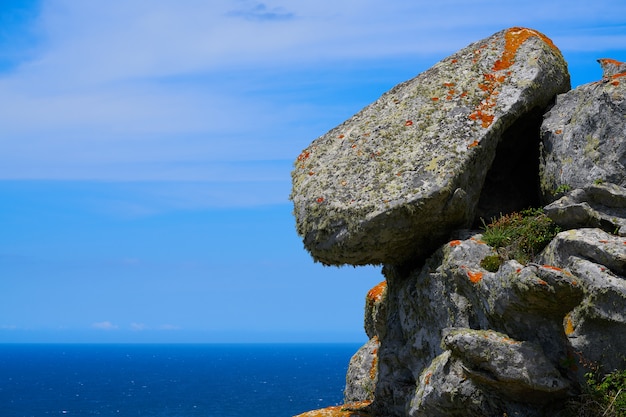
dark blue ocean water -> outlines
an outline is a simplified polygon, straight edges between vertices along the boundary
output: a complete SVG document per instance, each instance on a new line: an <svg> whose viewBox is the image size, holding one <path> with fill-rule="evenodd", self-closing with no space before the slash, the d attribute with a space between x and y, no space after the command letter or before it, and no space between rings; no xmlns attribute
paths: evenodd
<svg viewBox="0 0 626 417"><path fill-rule="evenodd" d="M288 417L309 410L341 403L347 366L351 356L358 349L359 345L335 344L292 345L288 344L234 345L61 345L18 345L0 345L0 417L84 416L227 417Z"/></svg>

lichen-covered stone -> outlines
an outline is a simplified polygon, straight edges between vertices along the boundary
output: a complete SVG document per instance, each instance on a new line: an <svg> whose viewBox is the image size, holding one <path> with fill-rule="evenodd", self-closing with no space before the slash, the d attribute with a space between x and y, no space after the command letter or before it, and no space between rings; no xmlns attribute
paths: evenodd
<svg viewBox="0 0 626 417"><path fill-rule="evenodd" d="M362 402L360 403L353 403L337 406L333 406L322 409L307 412L300 414L294 417L369 417L370 415L365 410L369 403L370 402Z"/></svg>
<svg viewBox="0 0 626 417"><path fill-rule="evenodd" d="M549 203L559 196L559 191L566 189L584 188L599 182L612 183L626 188L626 72L610 75L601 81L583 85L557 97L556 104L546 115L541 128L542 147L540 172L542 193L545 202Z"/></svg>
<svg viewBox="0 0 626 417"><path fill-rule="evenodd" d="M564 228L569 229L588 227L600 228L608 232L622 236L626 236L626 188L610 183L589 185L582 189L575 189L545 207L545 212L555 223Z"/></svg>
<svg viewBox="0 0 626 417"><path fill-rule="evenodd" d="M512 28L470 45L413 79L398 85L344 123L317 139L298 156L292 175L293 187L292 196L298 232L303 238L305 246L316 260L326 264L396 264L424 258L445 241L452 230L469 225L473 221L483 182L503 133L514 123L535 110L545 108L557 94L569 90L569 76L566 64L557 48L541 33L526 28Z"/></svg>
<svg viewBox="0 0 626 417"><path fill-rule="evenodd" d="M388 416L477 416L519 412L523 415L541 415L536 405L563 398L571 382L555 371L568 356L568 341L563 323L564 317L583 301L583 289L574 273L551 264L531 264L524 266L515 261L506 261L497 272L490 272L480 267L481 259L495 253L494 249L484 243L480 234L467 239L451 241L444 245L421 267L409 272L397 267L386 266L384 270L388 282L387 305L387 328L379 350L379 372L373 408ZM533 370L519 365L527 360L534 361ZM524 404L525 397L533 400L535 405ZM446 352L452 352L453 357L446 357Z"/></svg>
<svg viewBox="0 0 626 417"><path fill-rule="evenodd" d="M374 398L374 394L378 373L378 351L380 344L378 337L374 336L354 354L350 361L346 377L346 386L344 392L344 402L349 403L367 401L372 401Z"/></svg>
<svg viewBox="0 0 626 417"><path fill-rule="evenodd" d="M626 237L616 236L597 229L577 229L560 233L546 248L542 254L541 261L561 265L569 270L576 278L578 285L585 290L585 297L564 319L565 331L573 350L570 354L577 364L578 376L581 381L584 373L596 368L608 372L617 369L626 369Z"/></svg>
<svg viewBox="0 0 626 417"><path fill-rule="evenodd" d="M522 342L512 339L506 335L489 330L453 329L447 332L443 339L444 346L463 361L466 373L471 374L473 378L483 384L489 385L492 389L500 392L519 401L536 402L546 402L559 394L562 396L568 389L570 384L559 372L546 356L539 345L526 341Z"/></svg>
<svg viewBox="0 0 626 417"><path fill-rule="evenodd" d="M366 333L369 338L373 338L384 334L386 326L386 305L387 283L386 281L382 281L368 292L366 298L365 309L364 328Z"/></svg>

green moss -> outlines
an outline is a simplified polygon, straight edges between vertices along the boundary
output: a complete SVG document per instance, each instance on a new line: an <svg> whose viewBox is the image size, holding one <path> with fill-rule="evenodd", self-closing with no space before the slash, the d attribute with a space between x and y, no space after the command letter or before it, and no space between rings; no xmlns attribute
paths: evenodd
<svg viewBox="0 0 626 417"><path fill-rule="evenodd" d="M490 272L497 272L500 267L502 263L502 259L497 255L489 255L482 259L480 263L480 266L484 269Z"/></svg>
<svg viewBox="0 0 626 417"><path fill-rule="evenodd" d="M530 262L554 237L561 230L540 209L529 209L521 212L516 212L502 216L488 225L483 222L484 229L483 240L489 245L497 249L500 256L506 259L514 259L523 264Z"/></svg>

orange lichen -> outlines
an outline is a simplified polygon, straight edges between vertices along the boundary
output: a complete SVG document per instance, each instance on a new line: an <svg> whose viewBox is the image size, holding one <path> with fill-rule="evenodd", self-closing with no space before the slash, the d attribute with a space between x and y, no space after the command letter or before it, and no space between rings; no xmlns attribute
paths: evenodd
<svg viewBox="0 0 626 417"><path fill-rule="evenodd" d="M316 172L310 171L308 173L309 176L313 176L315 173Z"/></svg>
<svg viewBox="0 0 626 417"><path fill-rule="evenodd" d="M413 121L412 120L408 120L405 122L405 126L411 126L413 125Z"/></svg>
<svg viewBox="0 0 626 417"><path fill-rule="evenodd" d="M474 272L469 270L468 269L467 274L471 282L475 284L481 281L483 277L483 273L479 271L478 272Z"/></svg>
<svg viewBox="0 0 626 417"><path fill-rule="evenodd" d="M433 101L437 101L440 99L437 97L432 97L431 100Z"/></svg>
<svg viewBox="0 0 626 417"><path fill-rule="evenodd" d="M310 151L306 150L305 150L297 157L297 161L303 161L309 158L310 156Z"/></svg>
<svg viewBox="0 0 626 417"><path fill-rule="evenodd" d="M380 301L387 287L387 283L386 281L382 281L370 290L367 294L366 298L368 302L369 303L374 303Z"/></svg>
<svg viewBox="0 0 626 417"><path fill-rule="evenodd" d="M378 366L378 349L374 349L372 352L373 357L371 363L370 362L369 376L371 380L375 380L377 376ZM378 340L378 336L374 336L375 339Z"/></svg>
<svg viewBox="0 0 626 417"><path fill-rule="evenodd" d="M485 128L489 127L492 123L495 117L493 114L490 114L479 109L471 114L470 114L469 118L473 120L479 120L481 121L481 125L484 129ZM488 104L484 106L489 108L494 106L490 104L489 104ZM480 107L483 105L479 106Z"/></svg>
<svg viewBox="0 0 626 417"><path fill-rule="evenodd" d="M317 203L322 203L324 200L324 198L322 197L320 197L316 199Z"/></svg>
<svg viewBox="0 0 626 417"><path fill-rule="evenodd" d="M459 61L457 59L453 59L449 62L453 63L457 63Z"/></svg>
<svg viewBox="0 0 626 417"><path fill-rule="evenodd" d="M547 282L541 279L539 279L538 278L537 283L541 285L546 286L548 285Z"/></svg>
<svg viewBox="0 0 626 417"><path fill-rule="evenodd" d="M609 242L606 240L599 240L600 243L604 243L605 244Z"/></svg>
<svg viewBox="0 0 626 417"><path fill-rule="evenodd" d="M554 133L559 135L562 134L563 131L560 129L559 129L554 132Z"/></svg>
<svg viewBox="0 0 626 417"><path fill-rule="evenodd" d="M496 89L512 74L509 70L504 74L497 75L492 73L484 74L485 81L477 86L485 92L486 96L469 116L470 120L480 120L482 128L488 128L493 122L495 118L492 109L496 104L496 98L499 93ZM517 51L522 44L532 37L538 37L551 47L557 51L558 50L551 40L544 35L531 29L515 27L508 30L505 34L505 40L504 51L500 59L496 60L493 66L493 71L497 72L505 70L513 65ZM475 51L476 54L481 51Z"/></svg>
<svg viewBox="0 0 626 417"><path fill-rule="evenodd" d="M574 333L574 326L569 313L568 313L565 318L565 334L568 336Z"/></svg>
<svg viewBox="0 0 626 417"><path fill-rule="evenodd" d="M371 404L371 401L363 401L359 402L350 403L338 406L333 406L318 410L311 411L297 415L296 417L359 417L368 416L369 414L363 409Z"/></svg>
<svg viewBox="0 0 626 417"><path fill-rule="evenodd" d="M478 140L474 140L474 141L466 147L469 149L475 147L479 145L479 141Z"/></svg>
<svg viewBox="0 0 626 417"><path fill-rule="evenodd" d="M555 50L558 51L558 49L550 39L541 33L531 29L526 28L516 27L508 30L505 35L505 43L504 52L501 58L494 63L493 69L496 71L507 69L515 62L515 57L520 46L530 38L533 37L538 37Z"/></svg>
<svg viewBox="0 0 626 417"><path fill-rule="evenodd" d="M601 58L603 59L598 59L598 63L599 62L603 64L612 64L618 66L622 65L625 63L614 59L608 58Z"/></svg>
<svg viewBox="0 0 626 417"><path fill-rule="evenodd" d="M622 72L611 76L611 79L615 80L615 79L619 78L624 77L626 76L626 72Z"/></svg>
<svg viewBox="0 0 626 417"><path fill-rule="evenodd" d="M432 377L432 372L430 372L426 374L424 380L424 385L428 385L430 381L431 375Z"/></svg>
<svg viewBox="0 0 626 417"><path fill-rule="evenodd" d="M516 345L521 343L518 341L505 336L504 336L500 339L505 343L511 345Z"/></svg>
<svg viewBox="0 0 626 417"><path fill-rule="evenodd" d="M340 139L342 139L346 136L342 134L341 134L337 137Z"/></svg>
<svg viewBox="0 0 626 417"><path fill-rule="evenodd" d="M614 81L610 83L614 86L619 86L620 82L618 81Z"/></svg>
<svg viewBox="0 0 626 417"><path fill-rule="evenodd" d="M473 237L469 239L479 244L486 244L485 242L479 239L477 239Z"/></svg>
<svg viewBox="0 0 626 417"><path fill-rule="evenodd" d="M559 272L560 272L566 275L571 276L571 272L570 274L569 272L564 270L561 268L555 266L549 265L544 265L546 264L542 265L543 268L553 270Z"/></svg>
<svg viewBox="0 0 626 417"><path fill-rule="evenodd" d="M459 240L452 240L454 241L450 241L449 244L452 247L460 245L462 242Z"/></svg>

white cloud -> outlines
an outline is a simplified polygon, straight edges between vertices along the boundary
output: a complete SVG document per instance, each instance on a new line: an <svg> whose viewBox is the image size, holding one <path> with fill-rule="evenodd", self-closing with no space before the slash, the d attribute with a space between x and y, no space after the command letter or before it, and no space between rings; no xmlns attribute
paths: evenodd
<svg viewBox="0 0 626 417"><path fill-rule="evenodd" d="M258 181L260 176L282 179L287 184L289 169L265 167L261 176L257 166L243 167L237 164L271 160L290 160L313 138L323 133L317 124L346 99L333 95L331 81L320 80L336 66L374 63L401 57L427 56L430 65L434 56L442 57L473 41L510 25L536 26L557 41L561 49L587 50L595 45L618 48L626 42L620 20L626 13L626 3L616 0L598 0L591 9L587 2L566 0L551 2L532 0L519 4L497 0L418 2L409 1L339 0L330 5L319 1L255 0L190 0L183 2L168 0L88 1L52 0L44 2L33 29L41 41L9 72L0 75L0 179L98 179L103 180ZM306 103L297 90L306 82L310 90L324 84L331 95L318 103ZM337 119L347 118L352 114L343 108Z"/></svg>
<svg viewBox="0 0 626 417"><path fill-rule="evenodd" d="M98 322L92 323L91 327L95 329L104 330L106 331L115 330L119 328L120 327L116 325L109 321L104 321L102 322Z"/></svg>

